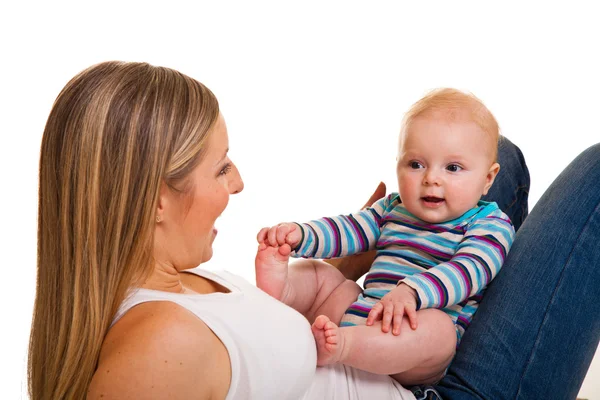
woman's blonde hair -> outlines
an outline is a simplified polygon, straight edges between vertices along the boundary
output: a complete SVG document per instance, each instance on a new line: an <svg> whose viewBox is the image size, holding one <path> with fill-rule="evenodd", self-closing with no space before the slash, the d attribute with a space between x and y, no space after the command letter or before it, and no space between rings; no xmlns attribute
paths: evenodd
<svg viewBox="0 0 600 400"><path fill-rule="evenodd" d="M112 319L131 286L139 284L148 276L152 265L154 225L160 186L163 182L178 192L186 193L186 178L202 157L208 135L219 114L218 102L212 92L200 83L177 71L144 63L105 62L88 68L69 81L55 101L45 128L42 141L39 174L37 277L36 296L29 347L28 376L29 392L32 399L84 398L96 368L102 343Z"/></svg>
<svg viewBox="0 0 600 400"><path fill-rule="evenodd" d="M400 138L404 137L408 128L414 119L418 117L437 112L443 112L445 117L452 119L465 119L476 123L483 131L489 135L492 140L493 146L493 159L497 159L497 143L500 136L499 131L499 126L494 116L479 98L470 93L463 92L459 90L451 88L439 88L429 92L422 98L411 106L411 108L405 113L402 125Z"/></svg>

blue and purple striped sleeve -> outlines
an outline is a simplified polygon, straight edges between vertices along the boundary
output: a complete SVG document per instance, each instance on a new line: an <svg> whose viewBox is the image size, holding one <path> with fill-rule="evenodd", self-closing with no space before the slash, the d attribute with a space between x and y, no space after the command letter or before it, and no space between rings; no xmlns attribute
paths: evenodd
<svg viewBox="0 0 600 400"><path fill-rule="evenodd" d="M510 220L501 211L497 210L485 217L476 220L468 225L467 230L454 255L449 261L441 263L431 269L404 278L401 282L405 283L417 291L418 295L418 309L433 308L445 308L459 303L481 292L498 273L513 242L515 232Z"/></svg>
<svg viewBox="0 0 600 400"><path fill-rule="evenodd" d="M381 232L381 216L390 205L391 195L379 200L371 207L352 214L333 217L327 217L305 223L298 223L303 232L303 240L292 253L292 257L315 258L322 259L340 257L359 253L374 249Z"/></svg>

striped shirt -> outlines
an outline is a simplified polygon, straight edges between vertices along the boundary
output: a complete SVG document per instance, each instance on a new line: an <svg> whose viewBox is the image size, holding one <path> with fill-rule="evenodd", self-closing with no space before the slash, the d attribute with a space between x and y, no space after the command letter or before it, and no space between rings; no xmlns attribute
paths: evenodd
<svg viewBox="0 0 600 400"><path fill-rule="evenodd" d="M446 312L457 326L457 334L461 337L477 308L485 288L499 271L512 244L514 236L514 229L508 217L492 202L479 201L477 205L458 218L438 224L426 223L413 215L403 206L397 193L393 193L377 202L371 207L353 214L321 219L299 224L303 232L303 239L292 255L296 257L313 258L334 258L377 249L376 258L364 280L364 291L360 298L370 300L370 307L365 307L365 302L358 301L349 308L346 313L366 317L371 306L402 281L417 291L417 309L438 308Z"/></svg>

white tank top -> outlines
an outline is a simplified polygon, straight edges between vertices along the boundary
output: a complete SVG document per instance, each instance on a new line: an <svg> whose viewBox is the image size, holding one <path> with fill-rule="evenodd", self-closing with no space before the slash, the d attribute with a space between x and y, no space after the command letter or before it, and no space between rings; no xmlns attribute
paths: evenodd
<svg viewBox="0 0 600 400"><path fill-rule="evenodd" d="M242 278L225 271L211 272L198 268L187 271L216 282L230 290L230 293L192 294L179 294L140 288L134 291L123 303L114 319L113 324L135 305L150 301L171 301L192 312L208 326L222 342L228 351L231 365L231 383L226 400L250 399L263 400L278 399L303 400L324 399L354 400L377 399L415 399L412 394L387 376L373 374L340 365L326 368L316 368L316 349L309 323L301 314L266 294Z"/></svg>

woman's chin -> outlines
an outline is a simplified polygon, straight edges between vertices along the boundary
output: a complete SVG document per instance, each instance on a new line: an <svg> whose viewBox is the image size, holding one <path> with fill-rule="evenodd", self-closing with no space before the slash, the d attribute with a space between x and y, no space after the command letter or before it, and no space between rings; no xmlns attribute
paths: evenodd
<svg viewBox="0 0 600 400"><path fill-rule="evenodd" d="M203 255L201 263L205 263L211 260L213 255L213 252L212 247L207 250L209 251L205 251Z"/></svg>

